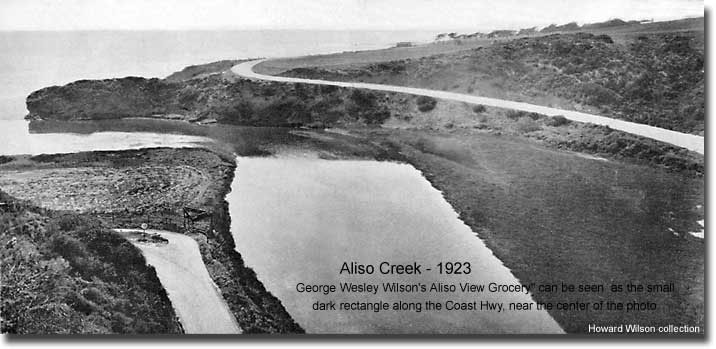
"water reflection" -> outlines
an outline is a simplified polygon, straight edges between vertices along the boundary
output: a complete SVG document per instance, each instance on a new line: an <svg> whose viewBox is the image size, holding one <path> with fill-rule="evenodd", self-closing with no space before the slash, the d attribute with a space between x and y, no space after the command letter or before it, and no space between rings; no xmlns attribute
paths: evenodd
<svg viewBox="0 0 716 349"><path fill-rule="evenodd" d="M314 301L417 302L423 304L427 300L439 302L503 302L505 307L511 302L533 302L528 293L464 293L459 291L459 283L487 284L493 282L519 286L519 282L509 271L457 216L451 207L420 173L410 165L375 161L324 160L313 157L302 158L292 154L287 157L240 157L232 190L228 197L232 220L232 229L238 250L270 292L277 296L297 322L312 333L554 333L562 330L545 311L500 312L483 310L399 311L319 311L311 309ZM339 274L342 262L379 265L383 260L393 263L418 263L433 270L417 275L355 275ZM332 284L340 289L340 282L379 284L377 294L355 293L298 293L296 284ZM439 283L457 285L458 292L433 292L383 293L383 283L391 283L431 285ZM471 275L440 275L435 265L442 261L471 262Z"/></svg>
<svg viewBox="0 0 716 349"><path fill-rule="evenodd" d="M22 120L2 120L0 124L2 139L0 143L0 154L4 155L25 154L68 153L84 151L136 149L148 147L193 147L202 146L213 143L211 139L199 136L176 134L168 134L156 132L132 132L102 131L70 133L63 133L69 130L44 133L31 132L28 123Z"/></svg>
<svg viewBox="0 0 716 349"><path fill-rule="evenodd" d="M289 129L261 127L247 127L227 125L198 125L180 121L134 118L128 119L86 121L46 121L0 120L0 154L6 155L21 154L68 153L81 151L134 149L146 147L200 147L204 146L221 147L240 155L268 155L277 144L286 145L298 143L302 138L289 133Z"/></svg>

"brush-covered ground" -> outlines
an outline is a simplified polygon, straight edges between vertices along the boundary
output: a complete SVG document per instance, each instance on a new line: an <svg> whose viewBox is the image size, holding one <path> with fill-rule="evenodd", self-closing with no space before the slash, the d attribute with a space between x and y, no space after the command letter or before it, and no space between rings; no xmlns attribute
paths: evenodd
<svg viewBox="0 0 716 349"><path fill-rule="evenodd" d="M574 23L563 25L553 25L546 27L539 31L534 28L525 28L513 31L513 35L504 37L500 36L476 35L480 33L453 33L451 40L441 40L424 44L417 44L410 47L393 47L384 49L336 53L271 59L254 66L254 71L261 74L276 75L295 68L324 67L336 67L354 64L363 65L401 60L414 59L443 54L451 54L487 46L496 43L520 38L554 34L581 32L596 34L606 34L612 37L616 42L625 42L644 34L704 31L704 17L661 22L647 23L640 23L633 21L625 21L617 19L599 23L586 24L580 27ZM450 38L449 33L444 33L444 39ZM703 35L697 37L703 44Z"/></svg>
<svg viewBox="0 0 716 349"><path fill-rule="evenodd" d="M704 135L704 89L705 83L703 31L689 31L649 33L624 37L618 43L606 34L576 33L520 38L460 52L367 64L350 64L291 69L281 74L285 76L344 81L356 81L436 89L532 103L574 110L586 111L626 120L699 135Z"/></svg>
<svg viewBox="0 0 716 349"><path fill-rule="evenodd" d="M2 332L12 334L163 334L182 333L182 329L164 289L151 266L147 266L144 257L131 243L102 225L97 219L74 213L51 211L13 197L0 190L0 224L1 312Z"/></svg>
<svg viewBox="0 0 716 349"><path fill-rule="evenodd" d="M224 199L233 178L234 161L233 157L202 149L176 149L157 148L110 152L89 152L60 155L16 156L0 166L0 188L13 196L26 200L45 209L69 212L97 221L102 230L84 230L82 237L90 241L101 241L107 228L138 228L141 223L148 223L149 227L185 233L198 242L202 256L210 275L221 291L244 333L270 332L302 332L301 328L292 320L278 300L265 290L253 271L245 266L235 247L229 228L228 206ZM202 210L209 214L189 225L184 226L182 210L185 206ZM102 258L119 261L124 248L116 251L96 251ZM76 249L70 243L65 258L82 258L81 246ZM33 297L43 298L47 289L36 289L31 292ZM131 249L130 257L140 253L127 242L125 249ZM55 321L54 326L63 330L67 324ZM22 284L18 279L6 284L15 287ZM119 301L126 302L130 300L117 295ZM113 332L129 332L120 328ZM120 239L116 234L110 234L113 238ZM26 327L20 326L21 331L26 331ZM139 254L139 261L145 263Z"/></svg>

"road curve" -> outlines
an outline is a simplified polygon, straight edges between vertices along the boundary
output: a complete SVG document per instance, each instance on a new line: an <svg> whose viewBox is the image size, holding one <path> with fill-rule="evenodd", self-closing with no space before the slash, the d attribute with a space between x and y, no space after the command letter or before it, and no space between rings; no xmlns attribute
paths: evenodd
<svg viewBox="0 0 716 349"><path fill-rule="evenodd" d="M435 90L389 85L354 82L346 82L308 79L274 76L259 74L253 71L254 66L266 60L262 59L241 63L231 68L232 72L240 76L247 78L281 82L314 84L394 92L428 96L436 98L489 106L537 113L551 116L560 115L574 121L607 126L613 129L661 141L693 151L704 155L704 137L665 129L647 125L591 114L536 105L527 103Z"/></svg>
<svg viewBox="0 0 716 349"><path fill-rule="evenodd" d="M146 233L157 234L168 240L168 243L145 243L136 241L136 236L131 235L143 232L135 229L114 229L119 233L126 237L141 251L149 265L153 266L160 281L164 287L186 334L238 334L242 332L233 315L217 287L210 277L200 254L197 242L188 236L182 234L166 231L147 229Z"/></svg>

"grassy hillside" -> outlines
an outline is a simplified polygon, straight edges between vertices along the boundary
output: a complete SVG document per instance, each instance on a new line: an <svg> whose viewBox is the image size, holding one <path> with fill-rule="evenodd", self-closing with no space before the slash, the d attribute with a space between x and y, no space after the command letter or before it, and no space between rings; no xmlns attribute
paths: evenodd
<svg viewBox="0 0 716 349"><path fill-rule="evenodd" d="M640 35L669 32L695 32L700 33L697 37L703 47L704 38L703 31L705 26L704 17L661 22L643 23L636 21L611 20L599 23L586 24L582 26L566 25L550 25L539 31L536 27L510 31L517 34L513 36L489 38L476 35L480 33L462 34L455 33L453 40L435 42L409 47L396 47L384 49L349 52L271 59L255 66L254 71L264 74L276 75L292 69L320 66L322 67L341 66L349 64L367 64L409 59L417 59L433 55L453 53L469 50L490 45L500 41L510 40L521 37L550 35L555 33L584 32L596 34L609 34L615 41L622 42ZM445 37L447 33L443 33L441 37Z"/></svg>
<svg viewBox="0 0 716 349"><path fill-rule="evenodd" d="M229 69L235 65L245 61L243 60L224 60L220 61L214 62L208 64L194 65L186 67L182 70L171 74L164 79L167 81L178 82L202 77L223 72Z"/></svg>
<svg viewBox="0 0 716 349"><path fill-rule="evenodd" d="M97 220L74 214L48 211L19 201L0 191L0 202L5 204L0 209L0 255L2 273L2 332L24 334L101 334L112 333L133 334L182 333L170 302L152 267L146 265L142 254L130 243L115 233L102 227Z"/></svg>
<svg viewBox="0 0 716 349"><path fill-rule="evenodd" d="M622 119L690 133L704 134L704 61L703 32L680 32L652 33L629 37L624 43L615 42L609 35L585 33L561 34L523 38L497 43L487 47L447 54L363 65L348 65L293 69L281 75L351 81L359 81L420 87L530 102L569 109L590 111Z"/></svg>
<svg viewBox="0 0 716 349"><path fill-rule="evenodd" d="M297 57L270 59L255 66L254 71L264 74L273 75L281 73L291 69L318 66L337 66L349 64L365 64L407 59L413 59L440 54L453 53L472 49L489 45L495 40L491 39L472 39L470 40L457 40L419 45L411 47L396 47L384 49L360 51Z"/></svg>

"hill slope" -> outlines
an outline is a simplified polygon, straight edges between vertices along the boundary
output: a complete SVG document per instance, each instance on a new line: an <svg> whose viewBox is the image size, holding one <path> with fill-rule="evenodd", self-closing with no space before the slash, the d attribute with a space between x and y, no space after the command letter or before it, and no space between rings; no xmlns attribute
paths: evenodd
<svg viewBox="0 0 716 349"><path fill-rule="evenodd" d="M98 220L71 213L64 214L38 208L15 199L0 190L0 202L6 204L0 208L0 233L2 276L2 332L21 334L105 334L109 333L140 334L181 333L182 331L167 295L156 275L153 267L147 266L144 258L134 246L119 235L102 227Z"/></svg>
<svg viewBox="0 0 716 349"><path fill-rule="evenodd" d="M610 36L585 33L563 34L516 39L462 52L364 65L350 65L293 69L281 75L287 76L348 81L358 81L428 88L523 101L575 110L584 110L622 119L689 133L704 135L704 48L697 32L675 32L640 35L623 43L615 43Z"/></svg>

